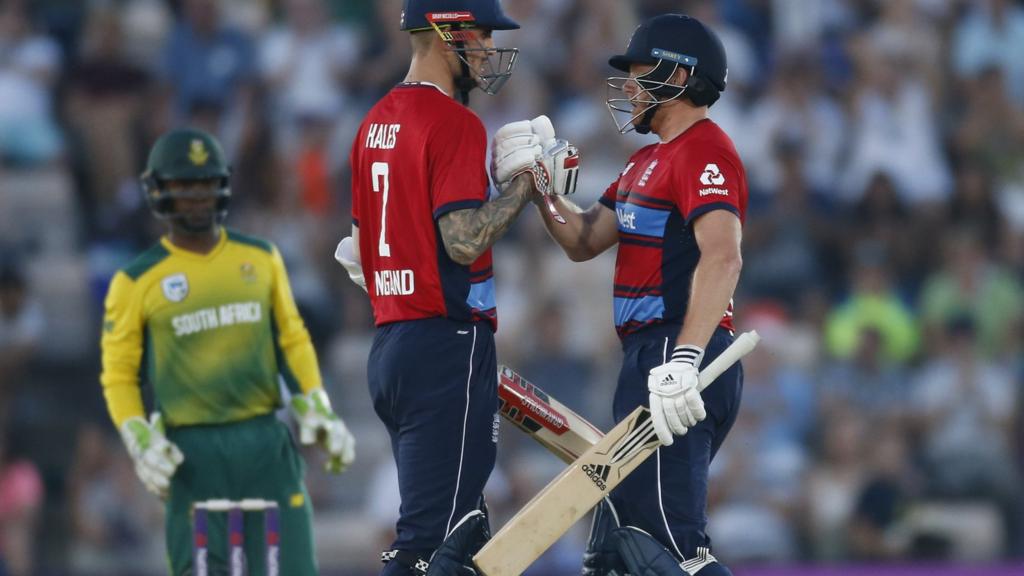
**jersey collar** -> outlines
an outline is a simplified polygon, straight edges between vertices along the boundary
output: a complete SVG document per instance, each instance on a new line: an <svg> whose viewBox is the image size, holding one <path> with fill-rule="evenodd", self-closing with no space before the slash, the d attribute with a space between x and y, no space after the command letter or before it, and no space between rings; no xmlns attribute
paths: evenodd
<svg viewBox="0 0 1024 576"><path fill-rule="evenodd" d="M223 250L227 243L228 237L225 227L221 225L219 240L213 249L207 253L202 254L184 249L174 245L166 235L160 238L161 245L173 255L200 261L208 261L214 258Z"/></svg>
<svg viewBox="0 0 1024 576"><path fill-rule="evenodd" d="M412 87L423 86L432 87L449 97L452 96L439 86L431 82L425 81L416 81L414 82L403 82L399 84L399 86L406 87Z"/></svg>
<svg viewBox="0 0 1024 576"><path fill-rule="evenodd" d="M666 145L670 144L679 140L687 134L692 132L695 127L704 123L713 121L709 117L705 117L698 120L681 132L668 141L662 141L660 140L655 144L660 145Z"/></svg>

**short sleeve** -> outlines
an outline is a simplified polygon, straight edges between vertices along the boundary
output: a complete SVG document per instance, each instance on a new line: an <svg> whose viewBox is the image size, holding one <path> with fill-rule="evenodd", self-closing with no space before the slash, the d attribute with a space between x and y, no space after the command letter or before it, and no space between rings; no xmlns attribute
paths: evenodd
<svg viewBox="0 0 1024 576"><path fill-rule="evenodd" d="M614 211L616 208L617 195L619 184L619 179L615 179L607 188L598 201L602 205Z"/></svg>
<svg viewBox="0 0 1024 576"><path fill-rule="evenodd" d="M673 176L675 180L673 188L676 203L688 224L699 216L713 210L724 209L732 212L742 219L742 199L745 194L745 177L741 163L733 152L716 146L711 146L690 153L687 161L677 168Z"/></svg>
<svg viewBox="0 0 1024 576"><path fill-rule="evenodd" d="M427 152L429 166L431 206L434 220L451 211L478 207L486 201L489 183L485 167L487 142L485 127L478 118L466 109L465 113L452 115L447 123L442 125L431 134Z"/></svg>

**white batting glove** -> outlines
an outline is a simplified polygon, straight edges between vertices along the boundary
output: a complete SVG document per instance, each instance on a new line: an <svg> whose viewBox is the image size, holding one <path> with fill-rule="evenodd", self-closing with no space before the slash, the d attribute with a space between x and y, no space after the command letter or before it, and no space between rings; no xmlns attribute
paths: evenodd
<svg viewBox="0 0 1024 576"><path fill-rule="evenodd" d="M333 412L328 396L322 388L317 388L304 395L294 395L291 400L291 408L300 430L300 442L304 445L320 444L329 456L324 468L330 473L340 473L352 463L355 457L355 440L341 419Z"/></svg>
<svg viewBox="0 0 1024 576"><path fill-rule="evenodd" d="M531 129L534 135L539 139L542 150L541 154L537 156L535 165L530 169L534 176L537 190L543 194L569 195L575 193L578 177L579 155L577 148L564 139L556 139L553 125L547 116L541 115L530 121Z"/></svg>
<svg viewBox="0 0 1024 576"><path fill-rule="evenodd" d="M565 140L557 139L545 148L542 154L530 170L534 177L536 188L542 195L561 195L565 196L573 194L576 190L579 165L579 154L577 148Z"/></svg>
<svg viewBox="0 0 1024 576"><path fill-rule="evenodd" d="M148 422L142 417L137 416L127 419L120 427L119 431L130 455L133 459L137 475L150 492L166 500L170 479L178 466L183 462L184 458L180 450L166 438L161 414L154 412Z"/></svg>
<svg viewBox="0 0 1024 576"><path fill-rule="evenodd" d="M539 139L533 132L530 121L524 120L504 125L496 132L492 140L492 154L491 175L496 186L502 191L515 176L530 169L543 152Z"/></svg>
<svg viewBox="0 0 1024 576"><path fill-rule="evenodd" d="M533 133L540 139L540 143L542 147L548 147L556 138L555 131L550 118L545 115L540 115L530 121L531 129Z"/></svg>
<svg viewBox="0 0 1024 576"><path fill-rule="evenodd" d="M365 291L367 291L366 284L362 269L361 264L355 257L353 247L353 240L351 236L347 236L336 245L335 258L347 271L351 280Z"/></svg>
<svg viewBox="0 0 1024 576"><path fill-rule="evenodd" d="M652 420L657 436L663 445L670 446L674 440L674 435L683 436L688 430L706 417L706 410L698 389L699 381L698 368L704 353L703 349L690 345L676 346L670 361L651 370L648 379L649 397Z"/></svg>

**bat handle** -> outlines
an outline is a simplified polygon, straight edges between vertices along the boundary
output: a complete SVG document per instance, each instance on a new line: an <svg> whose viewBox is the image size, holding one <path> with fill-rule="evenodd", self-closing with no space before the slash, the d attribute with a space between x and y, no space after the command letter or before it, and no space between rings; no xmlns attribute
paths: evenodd
<svg viewBox="0 0 1024 576"><path fill-rule="evenodd" d="M700 372L698 390L702 391L725 371L756 347L761 338L756 331L749 331L738 336L731 345L712 361L705 369Z"/></svg>

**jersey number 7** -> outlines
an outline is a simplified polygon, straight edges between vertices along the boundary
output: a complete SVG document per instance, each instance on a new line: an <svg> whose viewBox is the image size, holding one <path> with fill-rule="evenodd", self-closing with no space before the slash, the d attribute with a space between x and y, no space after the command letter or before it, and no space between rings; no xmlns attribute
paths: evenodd
<svg viewBox="0 0 1024 576"><path fill-rule="evenodd" d="M381 223L378 247L379 256L384 257L391 257L390 246L386 240L386 215L389 191L389 164L386 162L374 162L371 167L372 185L374 193L383 192L383 196L381 212Z"/></svg>

